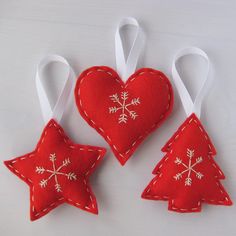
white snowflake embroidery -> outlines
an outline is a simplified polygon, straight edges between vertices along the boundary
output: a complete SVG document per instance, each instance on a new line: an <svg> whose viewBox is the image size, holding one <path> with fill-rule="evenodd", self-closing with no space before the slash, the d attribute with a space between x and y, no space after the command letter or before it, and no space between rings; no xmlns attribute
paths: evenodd
<svg viewBox="0 0 236 236"><path fill-rule="evenodd" d="M118 123L127 123L127 122L129 115L131 119L135 120L138 115L135 111L129 109L130 106L136 106L140 104L140 100L138 96L138 98L134 98L129 102L131 103L127 103L128 97L128 92L121 92L121 100L119 97L117 93L110 96L110 98L113 102L118 104L118 106L109 107L109 112L110 114L118 112L120 109L121 113L118 119Z"/></svg>
<svg viewBox="0 0 236 236"><path fill-rule="evenodd" d="M57 168L56 167L55 163L56 159L56 155L55 153L49 155L49 159L52 163L52 170L46 169L45 168L40 166L36 166L36 173L41 174L45 174L43 173L47 172L52 174L46 179L42 179L39 184L42 187L40 188L45 188L47 185L50 179L54 177L55 183L55 190L58 192L62 192L61 186L58 181L58 175L61 175L66 176L68 180L76 180L77 178L76 174L72 172L66 173L61 171L62 168L67 166L71 163L69 158L64 159L61 165Z"/></svg>
<svg viewBox="0 0 236 236"><path fill-rule="evenodd" d="M192 159L194 156L194 150L187 149L187 156L189 159L188 164L185 164L180 158L176 157L175 162L175 164L179 165L183 165L186 169L181 172L178 173L174 176L173 176L175 180L180 180L185 172L186 174L187 172L187 176L185 179L185 186L191 186L192 184L191 172L195 173L195 174L198 179L202 179L204 175L200 172L197 172L194 167L203 161L203 159L202 157L198 157L196 158L194 163L192 163Z"/></svg>

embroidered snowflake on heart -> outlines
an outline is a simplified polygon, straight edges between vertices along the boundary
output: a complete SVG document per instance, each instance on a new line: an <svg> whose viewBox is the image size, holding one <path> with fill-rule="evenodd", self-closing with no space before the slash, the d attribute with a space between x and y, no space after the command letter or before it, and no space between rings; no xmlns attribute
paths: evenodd
<svg viewBox="0 0 236 236"><path fill-rule="evenodd" d="M128 97L128 92L121 92L121 97L120 99L117 93L110 96L110 98L113 102L118 104L117 106L109 107L109 112L110 114L117 113L119 110L121 113L118 119L118 123L127 123L128 117L129 117L134 120L137 118L138 114L134 111L129 108L131 106L136 106L140 104L140 100L138 96L138 98L133 98L129 103L127 102L129 98Z"/></svg>
<svg viewBox="0 0 236 236"><path fill-rule="evenodd" d="M194 167L203 161L203 159L202 157L198 157L196 158L194 163L192 163L192 159L194 156L194 150L187 149L187 156L189 159L188 164L185 164L180 158L176 157L175 162L175 164L184 166L186 168L183 171L178 173L174 176L172 177L176 180L180 180L185 172L187 175L187 177L185 179L185 186L190 186L192 185L192 181L191 174L192 172L195 173L195 174L198 179L202 179L204 175L200 172L197 172Z"/></svg>
<svg viewBox="0 0 236 236"><path fill-rule="evenodd" d="M36 166L36 173L40 174L44 174L46 172L52 174L46 179L42 179L39 184L42 187L40 188L45 188L47 185L50 179L54 177L55 183L55 190L58 192L62 192L61 186L58 181L58 175L62 175L66 177L67 177L68 180L76 180L77 178L76 174L72 172L66 173L61 171L62 168L67 166L71 163L69 159L69 158L64 159L61 165L60 165L57 169L55 164L56 160L56 154L54 153L55 154L50 154L49 159L52 163L52 170L46 169L43 167Z"/></svg>

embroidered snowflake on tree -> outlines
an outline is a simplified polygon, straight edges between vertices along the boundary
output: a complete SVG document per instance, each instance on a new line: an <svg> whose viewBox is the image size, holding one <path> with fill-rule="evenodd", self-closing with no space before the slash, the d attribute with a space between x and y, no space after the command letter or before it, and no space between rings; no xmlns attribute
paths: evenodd
<svg viewBox="0 0 236 236"><path fill-rule="evenodd" d="M129 108L131 106L136 106L140 104L139 96L138 98L134 98L128 103L127 104L128 96L128 92L121 92L121 100L118 95L119 94L114 94L110 96L110 98L113 102L118 104L118 106L109 107L109 113L111 114L120 111L121 113L118 119L118 123L127 123L128 117L129 117L134 120L135 120L138 115L137 114L137 113Z"/></svg>
<svg viewBox="0 0 236 236"><path fill-rule="evenodd" d="M192 160L194 156L194 150L187 149L187 156L189 159L188 164L185 164L180 158L176 157L175 162L175 164L184 166L186 169L181 172L178 173L174 176L173 176L175 180L180 180L185 172L187 175L187 177L185 179L185 186L191 186L192 182L191 173L193 172L196 176L198 179L202 179L204 175L200 172L197 172L194 167L203 161L202 157L198 157L196 158L194 163L192 163Z"/></svg>
<svg viewBox="0 0 236 236"><path fill-rule="evenodd" d="M62 175L66 177L67 177L68 180L76 180L77 178L76 174L72 172L66 173L61 171L62 168L67 166L71 163L69 159L69 158L64 159L61 165L60 165L57 169L55 164L56 160L56 154L54 153L55 154L50 154L49 159L52 163L52 170L46 169L43 167L36 166L36 173L41 174L48 173L52 174L46 179L42 179L39 184L42 187L40 188L45 188L47 185L50 179L52 179L54 176L55 184L55 190L58 192L62 192L61 186L58 181L58 175Z"/></svg>

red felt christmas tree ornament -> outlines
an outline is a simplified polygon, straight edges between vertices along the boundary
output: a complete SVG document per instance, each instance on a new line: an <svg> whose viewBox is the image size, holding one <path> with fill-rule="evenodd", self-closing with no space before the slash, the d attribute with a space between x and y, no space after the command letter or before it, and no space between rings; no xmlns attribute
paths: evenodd
<svg viewBox="0 0 236 236"><path fill-rule="evenodd" d="M96 199L91 189L89 182L89 177L95 170L105 154L105 148L76 144L72 142L64 132L59 123L69 99L73 91L75 74L68 63L64 58L57 55L52 55L44 58L38 66L36 77L36 84L41 107L46 124L36 148L31 152L11 160L5 161L5 165L17 176L29 185L30 189L30 212L31 220L35 220L45 215L54 208L63 203L67 203L84 210L92 213L97 214L97 206ZM48 98L41 81L40 75L45 66L52 62L60 62L64 64L68 67L68 77L60 95L53 110L51 107Z"/></svg>
<svg viewBox="0 0 236 236"><path fill-rule="evenodd" d="M83 72L78 79L75 90L75 98L79 111L88 124L97 130L109 144L118 161L123 165L130 158L137 148L147 136L149 134L161 125L171 112L173 103L173 94L171 85L168 79L162 72L148 68L143 68L135 71L139 55L143 47L145 39L144 34L137 21L133 18L128 17L123 19L120 23L116 32L115 41L116 56L117 72L110 68L105 66L95 66L88 69ZM126 25L131 25L137 27L136 36L126 61L124 51L120 35L120 29Z"/></svg>
<svg viewBox="0 0 236 236"><path fill-rule="evenodd" d="M216 155L216 151L209 137L200 120L200 114L202 101L208 90L211 84L213 76L207 76L201 89L193 102L176 69L176 61L181 57L191 54L199 55L206 59L208 66L208 72L210 67L208 56L201 49L195 48L188 48L180 51L174 59L172 69L172 76L186 113L188 117L162 149L166 154L162 160L158 163L153 172L156 177L151 181L142 194L142 198L153 200L164 200L169 202L169 210L180 212L197 212L201 211L201 204L204 203L219 205L231 205L232 203L229 196L219 181L225 178L224 174L214 160L214 156Z"/></svg>

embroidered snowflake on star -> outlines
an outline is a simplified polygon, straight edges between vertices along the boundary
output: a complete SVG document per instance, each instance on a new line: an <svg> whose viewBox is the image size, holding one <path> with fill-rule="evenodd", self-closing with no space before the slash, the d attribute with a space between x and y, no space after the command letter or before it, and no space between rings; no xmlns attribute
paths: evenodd
<svg viewBox="0 0 236 236"><path fill-rule="evenodd" d="M203 159L202 157L198 157L196 158L194 163L193 164L192 160L194 156L194 150L187 149L187 156L189 159L188 164L185 164L180 158L176 157L175 162L175 164L184 166L186 168L183 171L178 173L174 176L172 177L176 180L180 180L185 173L187 175L185 179L185 186L191 186L192 184L192 179L191 177L192 171L198 179L202 179L204 175L200 172L196 171L194 167L203 161Z"/></svg>
<svg viewBox="0 0 236 236"><path fill-rule="evenodd" d="M61 165L57 168L55 163L56 161L56 154L54 153L55 154L50 154L49 159L52 163L52 170L46 169L43 167L36 166L36 173L41 174L48 173L52 174L46 179L42 179L39 184L42 187L40 188L45 188L47 185L50 179L52 179L54 176L55 186L55 190L58 192L62 192L61 186L59 182L58 181L58 175L61 175L67 177L68 180L76 180L77 178L76 174L72 172L66 173L61 171L62 168L67 166L71 163L69 158L64 159Z"/></svg>
<svg viewBox="0 0 236 236"><path fill-rule="evenodd" d="M138 98L133 98L129 103L127 102L129 98L128 96L129 96L128 92L121 92L121 98L119 98L118 94L114 94L110 96L110 99L115 103L117 103L117 106L109 107L109 112L110 114L117 113L119 110L121 114L120 114L118 119L118 123L127 123L127 121L129 117L134 120L137 118L138 114L134 111L130 109L130 106L136 106L140 104L140 100L138 96Z"/></svg>

